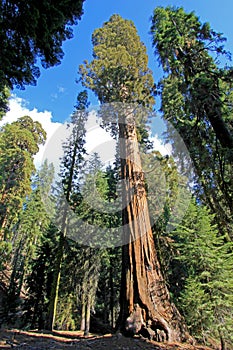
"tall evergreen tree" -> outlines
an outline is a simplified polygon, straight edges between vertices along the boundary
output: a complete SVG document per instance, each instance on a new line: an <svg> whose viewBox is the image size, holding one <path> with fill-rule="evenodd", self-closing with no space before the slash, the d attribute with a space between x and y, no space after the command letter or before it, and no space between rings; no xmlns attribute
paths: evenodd
<svg viewBox="0 0 233 350"><path fill-rule="evenodd" d="M106 247L112 247L114 244L114 238L112 237L119 223L119 211L108 212L111 202L116 195L116 172L110 167L103 171L103 165L97 153L94 153L89 160L85 171L86 175L82 187L83 202L78 210L83 221L88 222L90 226L88 230L88 237L93 237L89 241L90 247L82 249L85 257L83 266L82 291L82 297L81 328L87 335L90 328L90 313L91 309L95 304L97 289L99 282L99 278L104 267L103 262L108 255ZM108 311L107 306L105 311L101 310L106 317ZM96 227L102 228L96 236ZM114 308L112 300L111 308ZM108 323L108 321L105 316L105 322ZM113 287L113 279L111 282ZM112 266L112 271L115 269ZM112 297L114 297L112 291ZM100 311L97 306L98 311Z"/></svg>
<svg viewBox="0 0 233 350"><path fill-rule="evenodd" d="M24 201L26 196L30 194L31 190L31 177L35 169L33 162L33 156L38 152L40 144L44 143L46 134L39 122L34 122L29 116L19 118L16 122L3 126L0 133L0 239L1 245L7 244L7 242L11 242L12 237L11 230L16 223Z"/></svg>
<svg viewBox="0 0 233 350"><path fill-rule="evenodd" d="M157 7L154 12L151 29L155 53L164 70L164 77L160 82L160 88L162 99L162 111L165 119L169 121L172 126L176 128L186 145L192 160L197 176L195 180L197 193L200 199L204 201L215 214L219 225L219 229L223 235L228 234L232 239L232 215L233 201L232 160L233 134L232 111L232 68L228 67L221 68L219 64L220 55L226 54L223 44L224 40L221 34L214 32L208 23L202 24L194 13L186 13L183 8ZM179 145L172 130L168 124L168 138L173 141L173 148L178 156L185 157L185 155L180 153Z"/></svg>
<svg viewBox="0 0 233 350"><path fill-rule="evenodd" d="M154 244L150 221L145 188L144 175L142 169L138 143L139 134L136 124L137 107L136 103L152 108L154 101L151 93L154 86L152 75L147 66L148 60L145 47L141 42L133 22L123 19L118 15L113 15L108 22L104 23L102 28L95 30L92 36L93 50L93 61L80 67L83 84L94 91L102 104L103 123L117 135L120 141L119 147L121 162L121 175L123 182L122 200L125 207L122 212L123 242L123 255L121 295L121 311L119 321L122 330L132 334L138 333L144 329L154 328L154 335L155 339L180 340L186 339L185 328L182 319L175 307L171 304L170 297L162 276ZM140 125L144 131L147 116L140 116Z"/></svg>
<svg viewBox="0 0 233 350"><path fill-rule="evenodd" d="M47 314L53 279L53 273L55 266L58 243L58 230L51 222L48 228L43 233L40 240L37 245L34 258L30 262L30 272L25 279L25 290L26 294L24 298L24 302L22 308L24 312L23 318L20 321L23 326L33 328L44 329L46 328Z"/></svg>
<svg viewBox="0 0 233 350"><path fill-rule="evenodd" d="M52 330L54 324L56 313L56 308L58 299L58 295L61 273L61 268L64 252L64 246L69 229L69 210L73 210L78 203L78 199L80 191L79 187L80 185L79 181L81 174L81 169L84 163L85 147L85 132L86 134L85 124L87 120L87 109L88 105L87 96L87 92L83 91L78 96L77 101L76 110L71 117L71 134L68 140L63 144L64 154L61 164L61 173L62 197L66 200L62 200L62 204L58 203L59 210L58 214L60 221L59 245L56 257L56 264L54 270L53 281L50 298L48 313L47 326L46 324L47 329Z"/></svg>
<svg viewBox="0 0 233 350"><path fill-rule="evenodd" d="M232 342L232 336L231 331L233 324L232 318L233 306L233 263L232 242L225 243L223 237L219 236L216 225L213 225L213 217L205 206L197 205L194 200L190 204L186 214L182 222L177 226L175 231L171 235L173 239L173 246L177 252L174 257L178 264L173 261L173 271L171 277L178 271L174 269L179 266L179 275L175 275L177 287L181 283L174 296L178 299L179 306L185 316L187 322L193 335L202 341L217 340L221 343L221 349L227 349Z"/></svg>
<svg viewBox="0 0 233 350"><path fill-rule="evenodd" d="M53 177L54 170L52 164L48 165L46 160L32 181L32 192L27 198L20 214L18 223L16 225L13 238L12 261L12 269L10 278L10 282L8 290L7 302L8 304L6 309L13 311L14 305L14 301L19 301L19 296L25 293L25 276L27 276L30 271L30 264L32 259L35 258L36 250L37 246L40 245L40 241L43 233L47 230L51 220L52 212L49 214L45 207L44 201L46 197L48 198ZM41 196L43 192L43 197Z"/></svg>

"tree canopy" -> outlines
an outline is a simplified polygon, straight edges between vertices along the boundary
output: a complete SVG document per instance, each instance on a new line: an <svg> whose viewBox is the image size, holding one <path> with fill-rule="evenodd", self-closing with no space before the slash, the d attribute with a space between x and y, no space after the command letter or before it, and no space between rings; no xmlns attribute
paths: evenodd
<svg viewBox="0 0 233 350"><path fill-rule="evenodd" d="M35 84L40 72L37 63L37 59L40 59L42 66L46 68L59 64L64 54L61 46L63 41L72 37L72 25L76 24L83 12L82 8L84 0L68 1L63 0L53 1L38 1L34 0L26 1L19 1L11 0L9 1L1 0L0 5L0 43L1 47L0 58L0 92L6 86L11 88L15 85L21 87L27 84Z"/></svg>
<svg viewBox="0 0 233 350"><path fill-rule="evenodd" d="M219 228L223 235L227 233L232 238L232 195L233 191L232 172L233 127L232 118L232 80L233 68L227 66L221 67L220 58L227 55L223 44L225 40L221 34L213 31L208 23L202 24L194 12L186 13L183 8L159 7L154 10L151 29L156 56L164 71L164 75L159 84L159 91L162 101L161 108L164 118L170 122L167 135L173 144L173 150L178 156L179 150L178 143L174 134L174 126L186 144L196 172L195 183L195 188L200 199L204 201L218 217ZM179 156L185 157L184 153Z"/></svg>
<svg viewBox="0 0 233 350"><path fill-rule="evenodd" d="M95 30L92 36L93 52L93 59L89 64L86 60L85 65L81 65L79 71L81 75L83 84L93 90L98 97L101 103L118 102L136 102L147 106L153 104L154 100L151 93L153 89L154 85L152 73L148 68L148 58L145 45L141 42L134 24L132 21L123 19L120 15L115 14L100 28Z"/></svg>

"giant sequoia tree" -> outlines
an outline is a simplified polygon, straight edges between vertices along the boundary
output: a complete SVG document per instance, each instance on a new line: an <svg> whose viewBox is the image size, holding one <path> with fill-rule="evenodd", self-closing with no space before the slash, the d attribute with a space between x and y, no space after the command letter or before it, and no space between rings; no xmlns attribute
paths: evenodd
<svg viewBox="0 0 233 350"><path fill-rule="evenodd" d="M154 330L154 337L160 340L164 339L171 340L180 340L185 338L185 329L182 318L170 300L169 293L164 282L155 249L149 216L144 178L139 151L138 140L145 129L146 116L142 117L138 107L138 103L152 109L154 101L151 93L154 85L152 76L147 66L148 59L145 46L142 44L132 21L122 19L119 15L114 15L99 29L95 30L92 37L93 49L93 61L80 67L80 71L84 85L92 89L98 97L102 105L101 113L103 117L103 123L116 134L119 140L119 144L121 163L121 176L123 181L122 202L124 207L122 211L123 243L123 257L121 299L120 325L122 330L132 334ZM137 128L136 121L139 113L139 128Z"/></svg>
<svg viewBox="0 0 233 350"><path fill-rule="evenodd" d="M162 101L162 111L164 116L178 131L185 142L196 170L197 177L196 186L198 196L210 207L211 211L216 213L220 231L232 237L232 220L233 196L232 165L233 159L232 152L233 146L232 97L232 82L233 70L229 67L220 68L219 58L226 54L223 44L224 40L221 34L214 32L207 23L202 24L194 13L186 13L182 8L158 7L154 12L151 30L153 37L153 43L156 55L164 70L164 77L160 82ZM169 138L174 140L174 150L179 152L172 130L168 127Z"/></svg>

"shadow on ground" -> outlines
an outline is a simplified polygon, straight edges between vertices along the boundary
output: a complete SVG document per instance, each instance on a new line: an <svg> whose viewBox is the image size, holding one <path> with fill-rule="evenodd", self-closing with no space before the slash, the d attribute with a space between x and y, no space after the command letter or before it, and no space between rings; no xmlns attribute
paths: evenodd
<svg viewBox="0 0 233 350"><path fill-rule="evenodd" d="M0 349L21 349L34 350L51 349L60 350L65 349L92 350L213 350L211 348L200 346L193 346L188 344L172 343L158 343L135 337L136 338L127 338L119 334L109 334L101 335L91 334L87 337L83 337L83 332L77 331L55 331L51 332L41 331L25 331L14 329L0 329Z"/></svg>

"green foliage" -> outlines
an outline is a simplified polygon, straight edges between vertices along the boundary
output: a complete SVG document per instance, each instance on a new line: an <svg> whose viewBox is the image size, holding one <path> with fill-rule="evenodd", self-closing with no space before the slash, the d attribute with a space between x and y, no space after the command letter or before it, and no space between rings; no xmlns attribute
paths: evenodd
<svg viewBox="0 0 233 350"><path fill-rule="evenodd" d="M226 243L223 238L219 236L215 225L212 224L214 218L205 207L198 205L193 201L190 205L182 223L178 225L172 236L174 241L173 246L176 250L175 260L179 263L173 262L173 271L170 276L176 280L176 287L171 288L176 291L173 295L177 300L180 309L183 313L193 335L202 340L207 341L212 338L223 340L229 345L232 341L231 329L233 325L232 321L233 301L233 262L232 243Z"/></svg>
<svg viewBox="0 0 233 350"><path fill-rule="evenodd" d="M0 133L0 205L0 226L2 230L1 233L5 239L7 236L7 231L16 221L24 200L26 196L31 192L31 176L34 171L33 156L39 151L39 145L45 141L46 134L39 122L33 122L31 118L27 116L25 116L10 124L6 124L2 129Z"/></svg>
<svg viewBox="0 0 233 350"><path fill-rule="evenodd" d="M97 153L92 155L83 169L84 175L80 182L81 186L81 194L75 203L74 207L80 221L74 228L75 234L72 241L68 236L64 248L64 256L61 271L61 276L57 312L55 323L56 327L64 329L82 326L82 330L86 330L83 318L88 311L89 306L91 311L95 310L96 317L101 318L106 323L114 324L118 313L118 305L120 270L120 249L106 249L103 247L111 245L112 235L113 231L112 226L120 224L121 218L118 212L111 213L105 212L106 206L111 205L111 201L115 200L116 194L116 172L110 166L105 171ZM61 312L67 307L72 311L70 314ZM99 226L100 230L96 236L96 231ZM76 194L72 199L77 199ZM101 232L104 234L102 238ZM73 271L71 275L69 271Z"/></svg>
<svg viewBox="0 0 233 350"><path fill-rule="evenodd" d="M209 23L205 23L202 25L194 12L186 13L183 8L167 7L158 7L154 10L154 14L152 18L151 34L153 35L153 45L155 48L155 53L165 72L169 73L171 72L175 75L179 75L184 78L187 73L187 78L197 72L195 71L201 72L200 67L202 67L204 71L208 70L211 71L215 66L213 58L209 55L208 50L217 54L227 54L222 45L222 44L226 39L219 33L214 32L210 27Z"/></svg>
<svg viewBox="0 0 233 350"><path fill-rule="evenodd" d="M85 126L88 116L87 109L89 104L88 101L88 96L86 91L84 91L79 94L77 99L76 110L71 117L71 122L68 126L71 132L71 134L67 140L63 144L64 156L61 163L60 172L61 177L62 181L63 192L65 196L67 201L70 203L72 195L75 194L71 192L78 192L81 174L81 169L84 164L84 157L86 153L85 146L86 127Z"/></svg>
<svg viewBox="0 0 233 350"><path fill-rule="evenodd" d="M55 2L47 1L37 1L33 0L27 1L14 1L16 0L6 1L2 0L0 3L0 21L1 25L0 36L1 45L0 62L0 92L4 86L11 88L15 85L22 87L26 84L35 84L40 72L36 64L37 58L40 58L42 66L46 68L59 64L64 54L61 47L63 41L72 37L72 30L71 26L77 23L82 14L82 7L84 0L70 1L59 0Z"/></svg>
<svg viewBox="0 0 233 350"><path fill-rule="evenodd" d="M208 205L212 212L216 213L216 220L223 235L228 234L232 239L232 214L233 202L232 159L233 138L232 109L232 68L226 67L220 68L218 57L227 54L223 45L224 39L221 34L214 32L207 23L202 24L194 13L185 13L184 8L159 7L154 10L151 30L155 52L165 74L159 85L162 101L161 109L165 119L169 121L167 137L173 144L174 155L189 162L185 155L179 148L179 141L174 132L174 126L185 143L196 171L195 182L195 187L198 197Z"/></svg>
<svg viewBox="0 0 233 350"><path fill-rule="evenodd" d="M26 327L43 329L45 328L48 306L52 285L52 279L54 267L54 263L57 251L57 241L58 239L57 228L51 224L43 234L35 252L36 257L31 261L30 266L31 271L26 278L26 284L25 288L27 293L23 308L24 310L24 317L23 322Z"/></svg>
<svg viewBox="0 0 233 350"><path fill-rule="evenodd" d="M77 316L77 309L75 308L77 304L77 296L72 294L67 294L69 295L61 296L59 297L55 326L56 329L65 330L76 330L78 325Z"/></svg>
<svg viewBox="0 0 233 350"><path fill-rule="evenodd" d="M100 318L105 324L109 324L112 328L116 328L116 323L119 315L120 305L119 306L120 298L121 272L121 264L122 256L121 247L117 247L113 248L107 249L102 256L100 273L97 292L96 295L96 302L95 307L96 317Z"/></svg>
<svg viewBox="0 0 233 350"><path fill-rule="evenodd" d="M4 270L6 261L9 261L10 255L12 251L12 246L11 242L1 241L0 244L0 271L2 271Z"/></svg>
<svg viewBox="0 0 233 350"><path fill-rule="evenodd" d="M132 21L123 19L120 15L112 15L108 22L104 23L103 27L95 30L92 36L93 50L93 61L90 63L86 62L80 68L80 72L82 79L82 83L93 90L98 97L101 103L116 102L137 102L150 107L154 102L151 92L154 85L152 75L147 66L148 60L145 47L141 42L134 25Z"/></svg>
<svg viewBox="0 0 233 350"><path fill-rule="evenodd" d="M25 276L27 276L30 271L30 266L31 260L35 258L37 248L40 243L41 238L48 228L50 224L50 220L52 215L52 210L48 213L46 209L41 194L47 190L47 199L53 178L53 172L54 174L53 166L45 161L41 168L33 179L32 184L33 189L31 193L27 198L19 215L19 219L15 228L14 231L12 255L12 269L10 278L10 282L8 290L8 299L12 301L18 298L24 285L25 280Z"/></svg>
<svg viewBox="0 0 233 350"><path fill-rule="evenodd" d="M86 233L77 240L85 245L86 244L103 248L110 247L119 244L119 227L121 227L121 204L118 199L117 188L117 174L116 170L110 166L105 170L103 170L103 166L97 153L95 153L90 158L85 167L85 175L82 186L82 201L80 205L77 209L78 215L82 222L80 225L81 230Z"/></svg>
<svg viewBox="0 0 233 350"><path fill-rule="evenodd" d="M102 28L96 29L92 35L93 53L93 59L89 64L86 60L79 68L80 80L83 85L91 89L97 96L101 104L99 114L102 118L102 124L108 131L109 129L116 138L119 133L118 126L121 116L125 114L125 109L131 104L131 110L138 110L134 114L137 126L137 134L139 143L144 144L145 148L150 148L148 129L147 125L148 121L148 117L155 102L153 97L154 85L152 74L148 67L148 59L145 46L140 40L135 26L132 21L123 19L120 15L116 14L111 16L108 22L105 22ZM142 109L138 105L146 107L146 111L141 113Z"/></svg>
<svg viewBox="0 0 233 350"><path fill-rule="evenodd" d="M167 156L163 156L157 151L153 151L146 154L142 154L142 167L144 171L145 175L148 200L150 211L155 219L159 221L159 217L163 212L165 206L169 207L171 211L175 204L177 196L179 190L179 186L180 182L179 175L176 165L172 157Z"/></svg>
<svg viewBox="0 0 233 350"><path fill-rule="evenodd" d="M63 145L64 155L61 161L60 170L61 185L58 189L57 210L55 215L57 220L56 222L60 229L59 234L58 245L53 274L53 280L49 299L48 312L46 327L49 331L53 329L56 315L56 311L59 293L61 274L61 269L64 257L64 249L68 235L71 229L70 223L70 213L76 208L79 203L80 197L80 179L82 175L81 172L84 162L85 148L85 136L86 134L85 123L87 119L88 96L85 90L78 95L76 110L71 117L71 124L67 126L71 128L70 135L66 142ZM74 229L76 235L76 226Z"/></svg>
<svg viewBox="0 0 233 350"><path fill-rule="evenodd" d="M0 88L0 121L4 115L5 115L8 110L8 105L10 96L10 92L9 89L4 86L5 87Z"/></svg>
<svg viewBox="0 0 233 350"><path fill-rule="evenodd" d="M20 294L24 273L24 264L27 259L23 254L28 249L30 254L31 244L37 233L31 236L31 231L24 231L26 225L30 220L28 216L24 217L24 223L21 228L24 226L23 232L19 232L19 218L23 208L23 204L27 196L29 196L32 190L31 183L31 178L35 169L33 162L33 157L37 152L40 146L45 140L46 134L39 122L33 122L30 117L26 116L18 119L15 123L4 125L0 132L0 249L2 253L0 261L0 270L3 275L7 276L4 280L5 286L8 291L7 298L8 302L4 307L7 313L9 310L14 311L17 306L17 298ZM34 206L33 209L34 220L37 215L36 212L38 206ZM37 225L34 221L30 224ZM29 246L25 247L28 242Z"/></svg>

